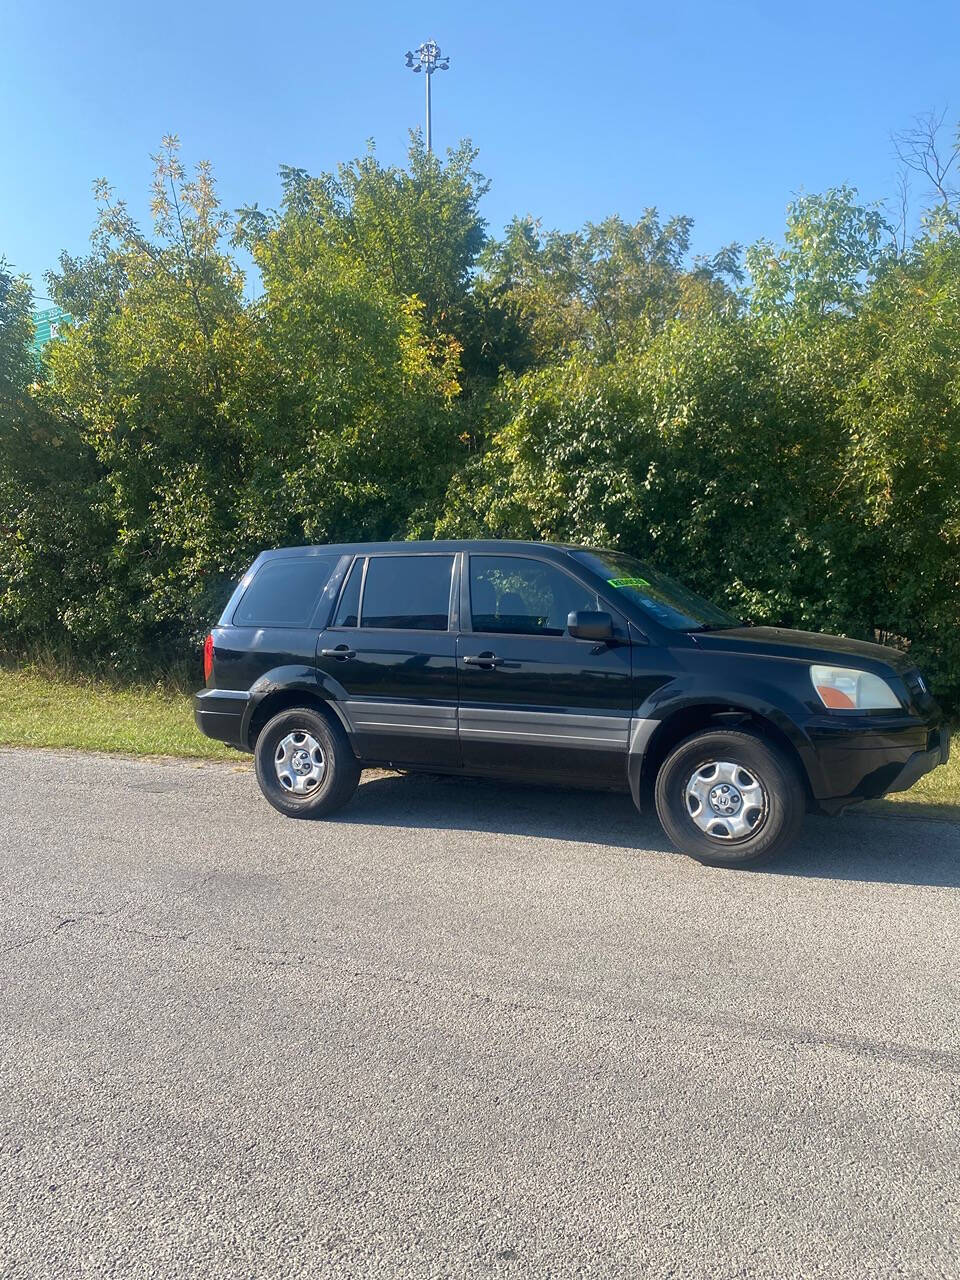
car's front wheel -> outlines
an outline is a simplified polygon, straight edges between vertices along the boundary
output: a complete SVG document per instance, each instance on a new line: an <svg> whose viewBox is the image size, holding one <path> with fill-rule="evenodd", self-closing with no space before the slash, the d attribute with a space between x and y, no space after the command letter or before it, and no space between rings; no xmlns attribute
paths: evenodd
<svg viewBox="0 0 960 1280"><path fill-rule="evenodd" d="M660 766L655 785L656 810L667 835L681 851L710 866L737 867L757 862L782 852L797 835L805 813L805 792L796 766L778 747L753 732L710 729L693 735L675 746Z"/></svg>
<svg viewBox="0 0 960 1280"><path fill-rule="evenodd" d="M355 792L360 778L360 766L342 729L334 725L321 713L307 706L283 710L266 723L257 738L255 752L256 775L262 792L271 805L287 816L307 818L320 817L333 812L345 805Z"/></svg>

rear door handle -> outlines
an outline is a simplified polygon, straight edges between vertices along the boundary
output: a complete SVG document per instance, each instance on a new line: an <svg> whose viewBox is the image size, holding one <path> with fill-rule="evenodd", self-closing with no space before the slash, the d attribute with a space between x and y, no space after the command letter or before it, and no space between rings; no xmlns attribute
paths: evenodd
<svg viewBox="0 0 960 1280"><path fill-rule="evenodd" d="M464 665L477 666L483 668L492 668L503 665L506 660L493 654L481 654L479 655L468 655L463 658Z"/></svg>
<svg viewBox="0 0 960 1280"><path fill-rule="evenodd" d="M339 659L348 659L356 656L356 651L347 647L345 644L334 648L325 648L320 651L321 656Z"/></svg>

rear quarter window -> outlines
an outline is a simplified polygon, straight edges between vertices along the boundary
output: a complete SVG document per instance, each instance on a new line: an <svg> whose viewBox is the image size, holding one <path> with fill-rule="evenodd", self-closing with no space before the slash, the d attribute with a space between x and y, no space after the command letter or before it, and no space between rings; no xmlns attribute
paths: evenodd
<svg viewBox="0 0 960 1280"><path fill-rule="evenodd" d="M307 626L311 620L319 598L338 560L338 556L305 556L267 560L260 568L241 598L232 618L234 626L276 626L299 627Z"/></svg>

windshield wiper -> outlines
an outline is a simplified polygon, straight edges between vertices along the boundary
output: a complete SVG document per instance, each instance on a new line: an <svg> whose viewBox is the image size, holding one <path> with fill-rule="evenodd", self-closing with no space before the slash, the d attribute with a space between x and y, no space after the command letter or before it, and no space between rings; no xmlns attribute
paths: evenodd
<svg viewBox="0 0 960 1280"><path fill-rule="evenodd" d="M700 624L686 629L690 632L713 632L744 627L750 627L754 625L752 621L748 620L736 620L726 623L708 623Z"/></svg>

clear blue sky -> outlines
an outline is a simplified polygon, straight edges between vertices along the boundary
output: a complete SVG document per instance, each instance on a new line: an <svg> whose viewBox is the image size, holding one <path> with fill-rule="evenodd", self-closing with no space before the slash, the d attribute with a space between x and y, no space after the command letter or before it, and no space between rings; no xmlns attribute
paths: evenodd
<svg viewBox="0 0 960 1280"><path fill-rule="evenodd" d="M494 232L514 213L533 213L550 226L569 228L614 211L633 219L648 205L695 217L695 250L708 253L726 242L781 234L784 206L793 193L850 181L870 200L893 194L896 167L889 135L936 106L960 118L960 5L914 1L677 0L672 4L543 2L444 4L288 0L276 5L170 0L161 5L46 0L6 5L0 32L4 68L0 81L0 252L33 277L36 291L61 250L84 251L94 215L90 181L106 175L139 215L147 215L151 154L166 131L180 133L185 160L211 159L225 204L276 204L280 162L318 172L358 153L372 136L384 162L403 159L409 127L422 123L423 79L404 69L403 52L431 35L452 58L452 69L435 77L434 145L440 150L468 135L480 149L479 166L494 182L484 210Z"/></svg>

